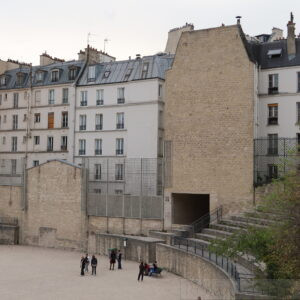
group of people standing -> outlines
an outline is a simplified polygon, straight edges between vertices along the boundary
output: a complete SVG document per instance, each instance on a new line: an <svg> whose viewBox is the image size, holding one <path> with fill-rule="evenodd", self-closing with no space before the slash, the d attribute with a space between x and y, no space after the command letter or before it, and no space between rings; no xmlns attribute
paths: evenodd
<svg viewBox="0 0 300 300"><path fill-rule="evenodd" d="M157 273L158 270L162 271L161 270L163 269L158 268L156 260L153 264L152 267L146 262L141 261L139 267L138 281L143 281L143 279L144 275L148 276L152 276L153 273Z"/></svg>
<svg viewBox="0 0 300 300"><path fill-rule="evenodd" d="M92 275L96 275L96 270L98 263L97 259L94 254L90 260L90 258L88 254L86 254L86 257L82 256L80 262L81 276L83 276L90 271L88 270L89 264L91 264L92 270ZM108 270L114 270L114 266L117 260L118 264L118 269L122 269L122 254L120 250L116 251L114 248L110 253L109 257L110 263L110 269Z"/></svg>

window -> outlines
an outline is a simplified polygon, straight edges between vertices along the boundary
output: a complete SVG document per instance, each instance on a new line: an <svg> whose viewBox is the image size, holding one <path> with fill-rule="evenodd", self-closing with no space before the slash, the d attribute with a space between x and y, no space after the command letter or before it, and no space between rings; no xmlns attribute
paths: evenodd
<svg viewBox="0 0 300 300"><path fill-rule="evenodd" d="M39 166L39 160L34 160L33 163L33 167Z"/></svg>
<svg viewBox="0 0 300 300"><path fill-rule="evenodd" d="M124 129L124 113L117 113L116 116L116 128L119 129Z"/></svg>
<svg viewBox="0 0 300 300"><path fill-rule="evenodd" d="M43 77L44 73L41 71L40 71L36 73L36 81L39 82L43 81Z"/></svg>
<svg viewBox="0 0 300 300"><path fill-rule="evenodd" d="M79 155L85 155L86 151L86 140L84 139L79 139Z"/></svg>
<svg viewBox="0 0 300 300"><path fill-rule="evenodd" d="M54 89L50 89L52 90L49 90L49 95L48 104L54 104L55 102L55 93Z"/></svg>
<svg viewBox="0 0 300 300"><path fill-rule="evenodd" d="M115 167L115 180L123 180L123 168L124 168L123 164L116 164Z"/></svg>
<svg viewBox="0 0 300 300"><path fill-rule="evenodd" d="M6 123L7 117L8 116L4 115L3 123Z"/></svg>
<svg viewBox="0 0 300 300"><path fill-rule="evenodd" d="M141 78L144 79L147 77L149 66L149 62L145 62L143 65L142 69L142 73Z"/></svg>
<svg viewBox="0 0 300 300"><path fill-rule="evenodd" d="M129 68L126 73L124 79L124 81L128 81L133 69L131 68Z"/></svg>
<svg viewBox="0 0 300 300"><path fill-rule="evenodd" d="M161 97L162 97L162 84L159 84L158 87L158 96Z"/></svg>
<svg viewBox="0 0 300 300"><path fill-rule="evenodd" d="M122 138L117 138L116 141L116 155L123 155L124 153L124 139Z"/></svg>
<svg viewBox="0 0 300 300"><path fill-rule="evenodd" d="M34 136L34 145L39 145L40 143L40 136Z"/></svg>
<svg viewBox="0 0 300 300"><path fill-rule="evenodd" d="M3 145L6 144L6 139L5 135L2 139L2 143Z"/></svg>
<svg viewBox="0 0 300 300"><path fill-rule="evenodd" d="M4 75L3 74L0 78L0 86L5 86L6 84L6 76Z"/></svg>
<svg viewBox="0 0 300 300"><path fill-rule="evenodd" d="M271 60L271 58L280 57L282 53L282 49L280 48L278 49L276 49L268 50L267 55Z"/></svg>
<svg viewBox="0 0 300 300"><path fill-rule="evenodd" d="M125 103L125 89L123 86L122 88L118 88L118 96L117 103L120 104Z"/></svg>
<svg viewBox="0 0 300 300"><path fill-rule="evenodd" d="M297 104L297 123L300 123L300 102L297 102L296 106Z"/></svg>
<svg viewBox="0 0 300 300"><path fill-rule="evenodd" d="M52 136L48 136L47 141L47 151L49 152L53 151L53 137Z"/></svg>
<svg viewBox="0 0 300 300"><path fill-rule="evenodd" d="M86 130L86 115L80 115L79 118L79 130Z"/></svg>
<svg viewBox="0 0 300 300"><path fill-rule="evenodd" d="M17 150L17 137L12 137L11 142L11 150L12 152L16 152Z"/></svg>
<svg viewBox="0 0 300 300"><path fill-rule="evenodd" d="M54 112L50 112L52 113L48 113L48 129L50 129L54 128Z"/></svg>
<svg viewBox="0 0 300 300"><path fill-rule="evenodd" d="M40 113L35 113L34 116L34 123L40 123Z"/></svg>
<svg viewBox="0 0 300 300"><path fill-rule="evenodd" d="M87 106L87 95L88 97L87 91L81 91L81 97L80 106Z"/></svg>
<svg viewBox="0 0 300 300"><path fill-rule="evenodd" d="M279 89L278 88L278 74L269 74L269 86L268 93L271 94L277 94Z"/></svg>
<svg viewBox="0 0 300 300"><path fill-rule="evenodd" d="M0 106L2 103L2 94L0 94Z"/></svg>
<svg viewBox="0 0 300 300"><path fill-rule="evenodd" d="M27 119L27 114L24 114L23 117L23 121L24 123Z"/></svg>
<svg viewBox="0 0 300 300"><path fill-rule="evenodd" d="M99 194L101 194L101 189L97 188L95 188L94 191L94 193Z"/></svg>
<svg viewBox="0 0 300 300"><path fill-rule="evenodd" d="M278 134L268 134L268 155L278 155Z"/></svg>
<svg viewBox="0 0 300 300"><path fill-rule="evenodd" d="M18 93L14 93L13 96L13 108L18 108L18 106L19 94Z"/></svg>
<svg viewBox="0 0 300 300"><path fill-rule="evenodd" d="M116 195L120 195L123 194L123 190L121 189L116 189L115 192Z"/></svg>
<svg viewBox="0 0 300 300"><path fill-rule="evenodd" d="M27 137L25 136L23 136L23 144L25 144L27 139Z"/></svg>
<svg viewBox="0 0 300 300"><path fill-rule="evenodd" d="M94 179L97 180L101 180L101 164L95 164L94 166L95 172Z"/></svg>
<svg viewBox="0 0 300 300"><path fill-rule="evenodd" d="M268 175L269 179L274 179L278 178L278 167L277 165L269 164L268 167Z"/></svg>
<svg viewBox="0 0 300 300"><path fill-rule="evenodd" d="M14 175L16 174L17 164L17 160L15 159L11 159L11 174Z"/></svg>
<svg viewBox="0 0 300 300"><path fill-rule="evenodd" d="M95 130L102 130L103 124L103 115L101 114L96 114L95 117Z"/></svg>
<svg viewBox="0 0 300 300"><path fill-rule="evenodd" d="M110 71L105 71L103 77L104 78L108 78L110 74Z"/></svg>
<svg viewBox="0 0 300 300"><path fill-rule="evenodd" d="M102 155L102 139L95 139L95 155Z"/></svg>
<svg viewBox="0 0 300 300"><path fill-rule="evenodd" d="M40 104L41 100L41 91L39 90L37 91L35 91L35 105L38 106Z"/></svg>
<svg viewBox="0 0 300 300"><path fill-rule="evenodd" d="M51 73L51 81L53 82L57 82L59 79L59 70L53 70Z"/></svg>
<svg viewBox="0 0 300 300"><path fill-rule="evenodd" d="M278 123L278 104L268 104L268 125L277 125Z"/></svg>
<svg viewBox="0 0 300 300"><path fill-rule="evenodd" d="M95 80L96 72L96 66L89 66L88 69L88 81L93 81Z"/></svg>
<svg viewBox="0 0 300 300"><path fill-rule="evenodd" d="M25 76L26 75L22 73L18 73L20 74L17 74L16 84L17 86L21 86L24 82Z"/></svg>
<svg viewBox="0 0 300 300"><path fill-rule="evenodd" d="M68 126L68 112L62 112L62 128L67 128Z"/></svg>
<svg viewBox="0 0 300 300"><path fill-rule="evenodd" d="M68 137L66 136L61 136L61 150L63 151L67 151Z"/></svg>
<svg viewBox="0 0 300 300"><path fill-rule="evenodd" d="M12 119L13 121L12 127L14 131L15 130L18 129L18 115L13 115L12 117L14 118Z"/></svg>
<svg viewBox="0 0 300 300"><path fill-rule="evenodd" d="M67 104L68 102L68 88L63 88L62 93L62 102L63 104Z"/></svg>
<svg viewBox="0 0 300 300"><path fill-rule="evenodd" d="M69 71L69 80L74 80L77 74L77 69L75 68L70 68Z"/></svg>
<svg viewBox="0 0 300 300"><path fill-rule="evenodd" d="M104 90L102 89L98 90L96 92L96 105L103 105L104 103Z"/></svg>
<svg viewBox="0 0 300 300"><path fill-rule="evenodd" d="M297 91L300 92L300 72L298 72L297 75Z"/></svg>

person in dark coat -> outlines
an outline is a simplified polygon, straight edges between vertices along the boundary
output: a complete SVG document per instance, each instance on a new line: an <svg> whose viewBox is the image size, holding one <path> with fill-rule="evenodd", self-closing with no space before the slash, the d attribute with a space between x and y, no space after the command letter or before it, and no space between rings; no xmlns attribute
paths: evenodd
<svg viewBox="0 0 300 300"><path fill-rule="evenodd" d="M116 254L114 250L112 250L110 257L110 270L114 270L114 267L116 259Z"/></svg>
<svg viewBox="0 0 300 300"><path fill-rule="evenodd" d="M118 254L117 258L118 264L118 269L122 269L121 261L122 259L122 254L120 250L118 250Z"/></svg>
<svg viewBox="0 0 300 300"><path fill-rule="evenodd" d="M141 261L139 267L138 282L141 278L141 281L143 281L144 271L145 269L143 261Z"/></svg>
<svg viewBox="0 0 300 300"><path fill-rule="evenodd" d="M92 275L96 275L97 261L97 257L96 259L95 255L93 255L91 261L92 271Z"/></svg>
<svg viewBox="0 0 300 300"><path fill-rule="evenodd" d="M81 276L84 276L85 263L85 259L82 255L80 264L81 270Z"/></svg>

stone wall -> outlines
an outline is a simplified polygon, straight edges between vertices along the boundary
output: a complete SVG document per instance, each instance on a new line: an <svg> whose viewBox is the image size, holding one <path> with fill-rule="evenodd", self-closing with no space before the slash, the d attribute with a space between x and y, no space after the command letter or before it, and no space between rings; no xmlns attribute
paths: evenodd
<svg viewBox="0 0 300 300"><path fill-rule="evenodd" d="M222 204L226 213L233 213L239 211L252 204L253 198L253 146L254 130L253 126L254 112L254 80L256 72L255 66L249 58L243 42L243 35L239 26L225 26L203 30L183 32L180 39L172 68L167 72L165 90L165 140L171 142L172 167L167 177L172 179L170 187L165 189L165 203L165 218L167 226L171 226L172 210L172 193L210 194L210 211Z"/></svg>
<svg viewBox="0 0 300 300"><path fill-rule="evenodd" d="M22 198L23 188L19 186L0 186L0 216L11 217L20 219L22 213L22 209L23 205Z"/></svg>
<svg viewBox="0 0 300 300"><path fill-rule="evenodd" d="M182 250L173 248L167 245L161 244L156 244L156 257L159 267L165 268L171 272L179 275L198 284L203 288L207 290L211 293L218 299L235 299L235 293L236 291L234 282L225 274L223 270L214 265L210 262L200 257Z"/></svg>
<svg viewBox="0 0 300 300"><path fill-rule="evenodd" d="M58 248L75 249L84 249L87 240L86 217L86 212L82 204L85 200L82 194L81 185L81 169L72 165L58 161L52 161L30 169L27 172L27 207L23 217L23 228L22 243L24 244Z"/></svg>

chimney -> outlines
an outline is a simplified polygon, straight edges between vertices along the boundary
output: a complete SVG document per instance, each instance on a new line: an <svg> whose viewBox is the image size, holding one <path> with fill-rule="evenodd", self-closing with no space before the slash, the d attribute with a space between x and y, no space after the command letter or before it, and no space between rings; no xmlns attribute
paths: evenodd
<svg viewBox="0 0 300 300"><path fill-rule="evenodd" d="M269 41L272 42L276 40L279 40L283 38L283 31L282 29L273 27L271 36Z"/></svg>
<svg viewBox="0 0 300 300"><path fill-rule="evenodd" d="M99 63L115 61L115 57L113 57L107 54L107 53L92 47L88 45L84 50L80 50L78 54L78 60L87 60L89 64Z"/></svg>
<svg viewBox="0 0 300 300"><path fill-rule="evenodd" d="M54 63L63 62L65 61L63 59L55 58L57 57L52 57L48 54L45 52L44 53L40 55L40 66L44 66L49 65Z"/></svg>
<svg viewBox="0 0 300 300"><path fill-rule="evenodd" d="M296 50L295 35L295 26L293 13L291 11L290 20L287 25L288 30L287 43L287 50L289 58L294 58L296 54Z"/></svg>

